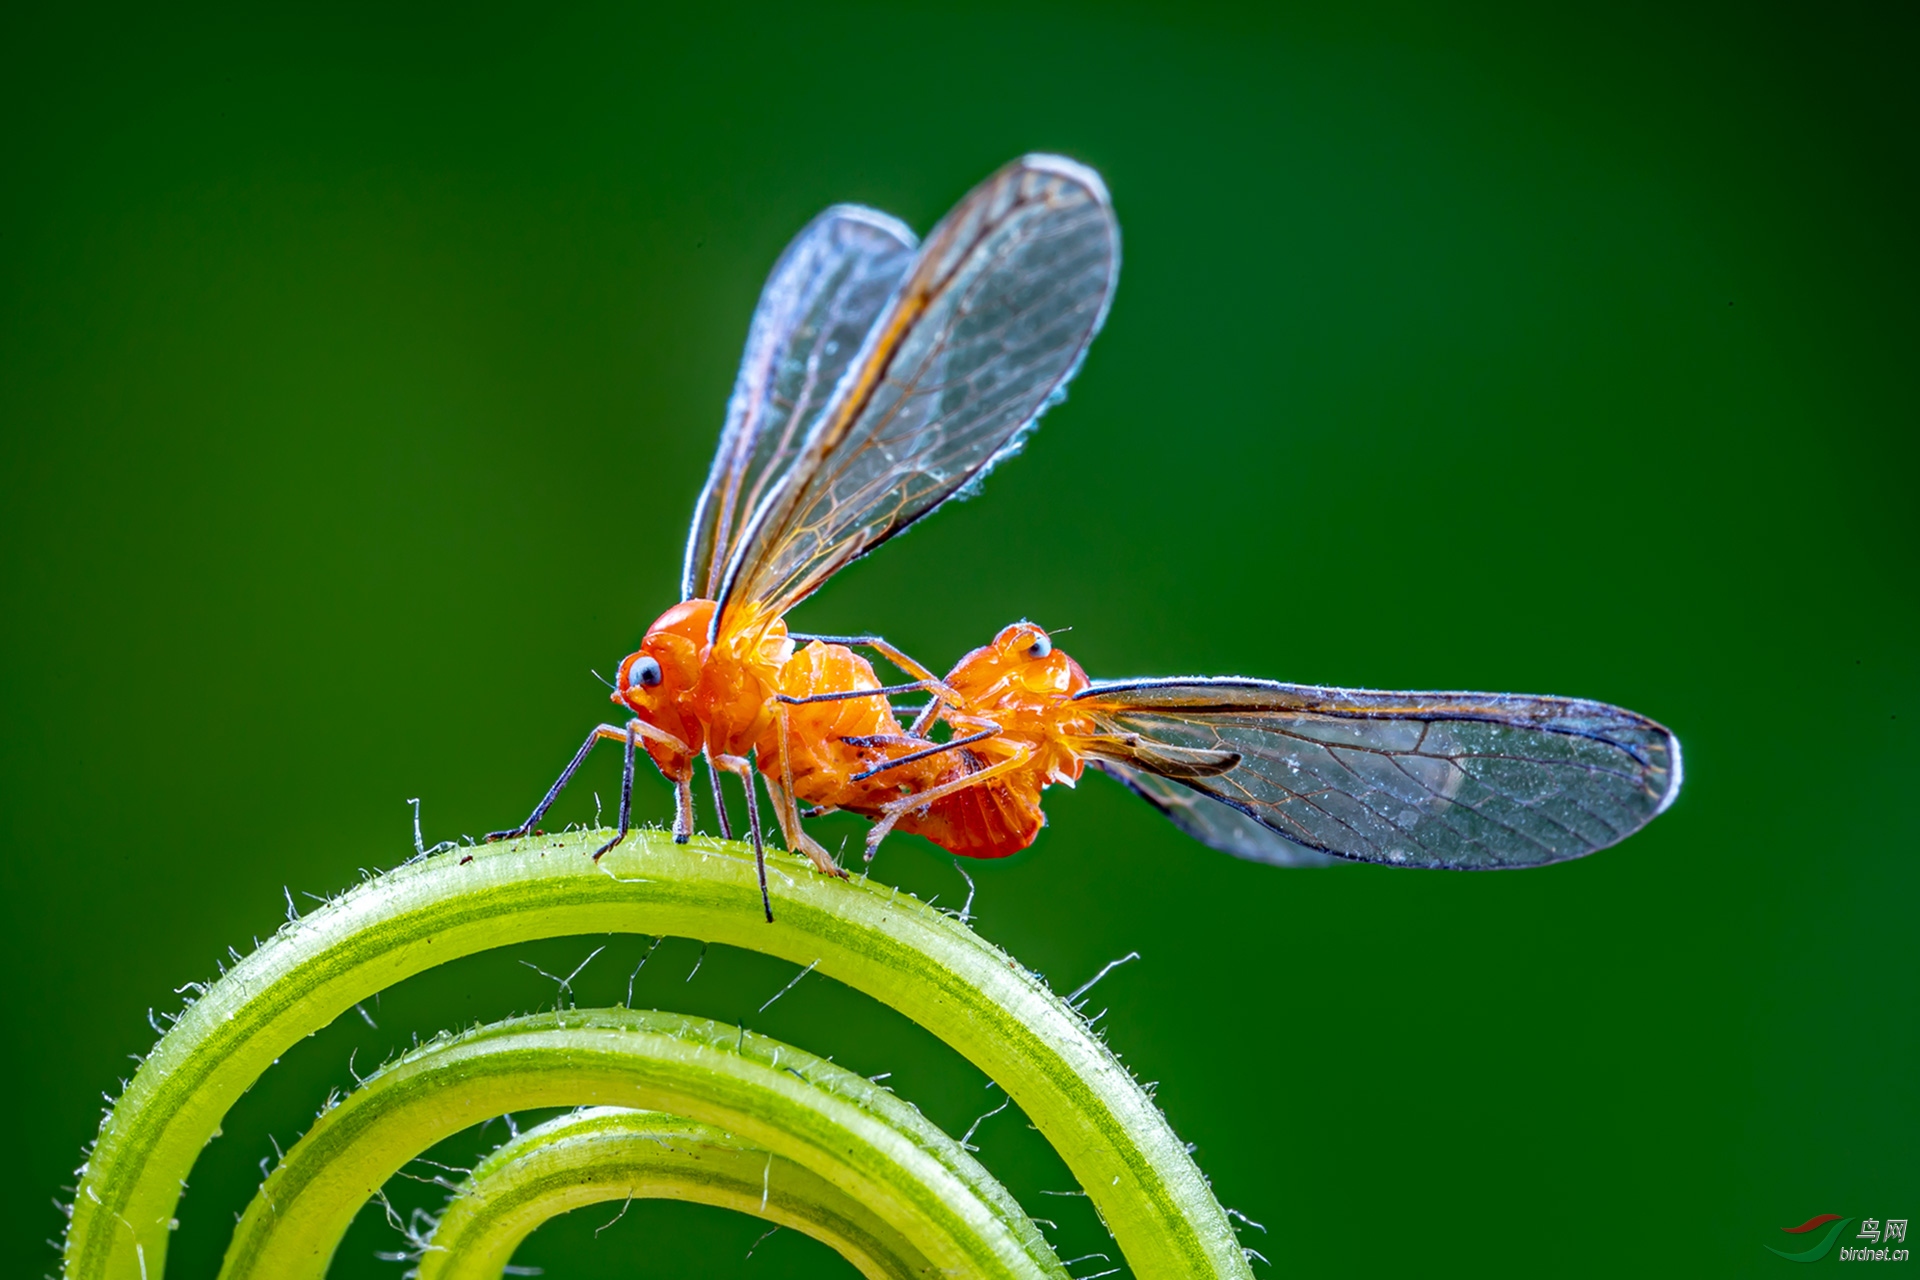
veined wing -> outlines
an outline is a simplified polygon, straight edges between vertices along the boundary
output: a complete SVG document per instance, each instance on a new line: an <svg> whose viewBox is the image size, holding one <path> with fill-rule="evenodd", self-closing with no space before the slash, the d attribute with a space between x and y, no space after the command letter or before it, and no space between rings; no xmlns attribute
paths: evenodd
<svg viewBox="0 0 1920 1280"><path fill-rule="evenodd" d="M840 569L978 480L994 462L1012 452L1042 411L1059 397L1107 313L1119 265L1118 231L1103 184L1094 172L1062 157L1028 156L1007 166L974 190L931 232L908 277L880 317L796 462L758 510L727 570L715 622L716 635L728 610L753 605L760 614L782 614Z"/></svg>
<svg viewBox="0 0 1920 1280"><path fill-rule="evenodd" d="M858 206L837 204L813 219L782 252L761 292L713 465L695 510L683 568L682 599L713 597L748 516L794 461L877 318L913 262L916 238L904 224L885 214Z"/></svg>
<svg viewBox="0 0 1920 1280"><path fill-rule="evenodd" d="M1298 844L1232 806L1188 786L1117 761L1094 757L1089 764L1113 777L1151 805L1187 835L1212 848L1243 859L1285 867L1320 867L1342 861L1327 853Z"/></svg>
<svg viewBox="0 0 1920 1280"><path fill-rule="evenodd" d="M1345 690L1231 678L1099 682L1077 697L1104 732L1075 744L1088 753L1154 773L1224 802L1299 845L1344 858L1395 865L1472 869L1536 866L1582 856L1624 839L1665 809L1678 792L1682 775L1679 742L1666 728L1631 711L1592 701L1526 695Z"/></svg>

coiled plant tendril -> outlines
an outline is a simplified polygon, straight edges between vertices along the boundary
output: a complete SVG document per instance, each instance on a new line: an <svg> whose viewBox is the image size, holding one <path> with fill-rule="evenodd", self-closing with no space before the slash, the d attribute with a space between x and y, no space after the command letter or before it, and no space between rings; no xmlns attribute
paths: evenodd
<svg viewBox="0 0 1920 1280"><path fill-rule="evenodd" d="M165 1034L108 1115L81 1174L63 1256L67 1280L159 1280L179 1192L197 1156L237 1098L288 1048L382 989L440 963L494 947L553 936L624 932L722 943L804 964L885 1002L950 1044L1004 1089L1062 1156L1140 1278L1249 1277L1248 1263L1224 1212L1155 1105L1076 1013L1040 980L954 919L884 885L822 878L790 855L771 856L775 925L762 922L753 858L746 847L703 838L678 846L661 833L636 833L596 864L586 856L607 834L591 831L430 855L374 878L285 927L206 989ZM522 1107L613 1105L681 1116L647 1119L734 1153L705 1185L663 1165L659 1192L739 1205L739 1161L760 1159L765 1214L827 1238L871 1275L913 1274L926 1264L986 1276L1061 1276L1060 1266L1032 1223L965 1151L885 1090L795 1048L702 1019L620 1010L567 1010L478 1029L405 1054L320 1120L271 1177L234 1234L225 1276L321 1276L351 1216L404 1161L450 1132ZM574 1203L540 1191L540 1169L593 1148L559 1140L563 1120L508 1145L478 1169L420 1259L425 1276L480 1276L545 1215ZM492 1187L509 1187L521 1210L487 1219ZM639 1174L606 1175L599 1185L631 1196Z"/></svg>
<svg viewBox="0 0 1920 1280"><path fill-rule="evenodd" d="M481 1161L458 1190L419 1249L419 1280L499 1280L518 1245L537 1227L557 1215L589 1204L671 1197L733 1209L806 1234L832 1247L871 1280L902 1280L937 1274L934 1264L867 1207L809 1169L711 1126L654 1112L599 1107L560 1117L518 1135Z"/></svg>

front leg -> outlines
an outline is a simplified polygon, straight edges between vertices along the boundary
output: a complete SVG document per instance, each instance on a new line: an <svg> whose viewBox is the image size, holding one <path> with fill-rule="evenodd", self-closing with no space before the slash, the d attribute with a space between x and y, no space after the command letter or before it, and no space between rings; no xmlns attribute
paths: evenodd
<svg viewBox="0 0 1920 1280"><path fill-rule="evenodd" d="M636 719L624 727L602 724L595 727L572 759L524 823L516 828L489 833L485 838L487 842L523 837L532 831L556 801L563 790L587 758L596 742L603 739L624 743L633 740L646 739L659 742L681 756L691 755L687 746L675 736ZM627 783L623 787L623 805L630 803L630 770Z"/></svg>
<svg viewBox="0 0 1920 1280"><path fill-rule="evenodd" d="M602 856L624 840L630 829L631 811L631 799L637 738L635 727L639 721L629 721L624 736L624 747L622 787L618 815L618 829L616 835L593 853L592 860L597 863Z"/></svg>
<svg viewBox="0 0 1920 1280"><path fill-rule="evenodd" d="M672 832L674 843L686 844L694 831L695 819L691 772L691 764L689 764L688 777L674 780L676 809Z"/></svg>
<svg viewBox="0 0 1920 1280"><path fill-rule="evenodd" d="M631 798L636 748L642 732L651 728L636 718L629 722L624 733L625 750L618 832L616 836L592 854L595 861L624 840L631 827ZM675 842L683 844L689 840L694 824L692 788L692 760L688 757L684 776L670 779L675 787L676 807L673 835Z"/></svg>
<svg viewBox="0 0 1920 1280"><path fill-rule="evenodd" d="M534 829L587 758L595 744L600 740L625 741L628 735L624 729L602 723L591 731L585 741L542 799L538 803L525 823L516 828L489 833L484 839L488 842L523 837Z"/></svg>

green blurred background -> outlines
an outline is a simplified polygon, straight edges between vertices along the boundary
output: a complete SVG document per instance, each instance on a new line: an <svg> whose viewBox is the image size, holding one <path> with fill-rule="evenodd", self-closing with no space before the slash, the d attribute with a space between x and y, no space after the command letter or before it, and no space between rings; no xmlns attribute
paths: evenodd
<svg viewBox="0 0 1920 1280"><path fill-rule="evenodd" d="M1534 873L1279 872L1192 847L1104 778L1051 799L1052 825L1028 855L975 868L979 929L1064 987L1137 948L1100 990L1111 1041L1157 1097L1275 1272L1323 1276L1787 1273L1760 1245L1813 1214L1920 1217L1915 528L1915 82L1908 8L1338 6L1338 12L1026 4L968 10L823 3L726 14L676 8L296 6L218 17L154 9L15 11L0 56L0 459L0 830L10 1131L0 1272L50 1271L61 1190L156 1010L305 901L409 853L408 797L422 797L429 841L517 821L606 705L597 683L675 594L681 545L761 278L790 234L829 201L867 201L924 229L977 179L1022 150L1063 150L1106 175L1126 236L1118 302L1067 403L987 487L838 580L794 619L812 630L875 628L939 665L1023 615L1053 627L1094 675L1240 673L1328 683L1550 691L1616 700L1671 724L1687 744L1688 786L1671 812L1618 850ZM210 1275L267 1156L299 1134L328 1090L416 1034L553 1003L550 981L607 939L566 939L446 966L298 1047L236 1108L184 1197L171 1275ZM638 978L635 1002L738 1019L891 1082L953 1133L992 1104L977 1071L894 1014L817 977L757 1015L792 967L718 950L689 984L695 945L669 940ZM553 1276L849 1276L840 1260L801 1238L718 1212L653 1204L553 1223L520 1256ZM1057 1160L1013 1112L981 1127L982 1156L1077 1257L1106 1242ZM898 837L877 870L924 895L962 891L948 858ZM395 1235L369 1211L333 1274L398 1277ZM645 940L616 938L575 984L583 1004L618 1001ZM612 752L568 795L559 820L583 820L618 785ZM663 821L670 794L650 777L639 809Z"/></svg>

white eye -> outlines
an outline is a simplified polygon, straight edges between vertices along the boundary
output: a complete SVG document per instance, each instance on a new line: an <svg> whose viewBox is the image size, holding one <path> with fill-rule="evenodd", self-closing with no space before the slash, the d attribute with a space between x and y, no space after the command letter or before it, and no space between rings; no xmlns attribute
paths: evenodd
<svg viewBox="0 0 1920 1280"><path fill-rule="evenodd" d="M1027 655L1033 659L1042 659L1050 655L1053 645L1050 637L1043 633L1030 644L1026 650Z"/></svg>
<svg viewBox="0 0 1920 1280"><path fill-rule="evenodd" d="M652 657L643 655L634 660L628 671L628 687L654 688L662 682L662 672L659 663Z"/></svg>

